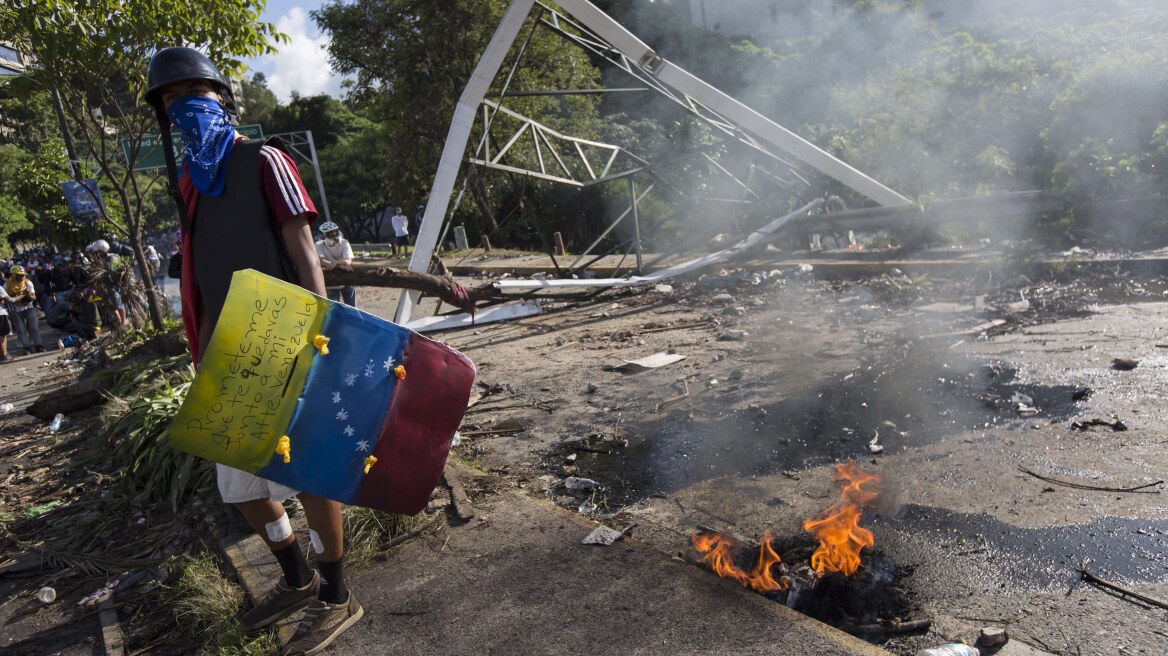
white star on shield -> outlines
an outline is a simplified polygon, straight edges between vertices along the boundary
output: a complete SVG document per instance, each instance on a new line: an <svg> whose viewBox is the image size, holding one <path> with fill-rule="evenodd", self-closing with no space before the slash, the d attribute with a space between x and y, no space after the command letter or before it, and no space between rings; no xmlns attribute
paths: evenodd
<svg viewBox="0 0 1168 656"><path fill-rule="evenodd" d="M395 359L391 356L385 360L384 367L387 372L390 372L393 368L395 364Z"/></svg>
<svg viewBox="0 0 1168 656"><path fill-rule="evenodd" d="M341 402L341 396L340 392L333 392L332 399L332 403L336 404L337 403Z"/></svg>
<svg viewBox="0 0 1168 656"><path fill-rule="evenodd" d="M367 440L362 440L357 443L356 450L363 452L369 452L370 446Z"/></svg>
<svg viewBox="0 0 1168 656"><path fill-rule="evenodd" d="M345 375L344 381L347 386L354 386L357 375L353 373Z"/></svg>
<svg viewBox="0 0 1168 656"><path fill-rule="evenodd" d="M342 421L346 421L349 415L346 410L342 409L336 414L336 419Z"/></svg>

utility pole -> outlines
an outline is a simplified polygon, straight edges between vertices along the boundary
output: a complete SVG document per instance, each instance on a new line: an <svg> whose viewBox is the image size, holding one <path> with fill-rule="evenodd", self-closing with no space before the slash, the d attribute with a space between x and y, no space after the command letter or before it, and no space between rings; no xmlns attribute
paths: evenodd
<svg viewBox="0 0 1168 656"><path fill-rule="evenodd" d="M55 82L50 82L49 87L51 97L62 135L64 141L72 177L78 182L82 182L82 174L79 161L77 157L76 150L67 123L59 93Z"/></svg>

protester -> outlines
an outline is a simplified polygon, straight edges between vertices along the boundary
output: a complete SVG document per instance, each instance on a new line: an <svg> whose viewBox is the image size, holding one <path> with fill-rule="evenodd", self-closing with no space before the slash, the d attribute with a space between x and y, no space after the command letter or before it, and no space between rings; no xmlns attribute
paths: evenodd
<svg viewBox="0 0 1168 656"><path fill-rule="evenodd" d="M12 332L10 320L7 308L10 300L6 292L6 285L0 285L0 363L7 362L10 360L7 348L7 338Z"/></svg>
<svg viewBox="0 0 1168 656"><path fill-rule="evenodd" d="M391 251L393 256L398 256L400 247L402 255L408 255L409 240L408 219L402 212L402 207L397 207L394 214L391 218L391 222L395 235L395 239L391 246Z"/></svg>
<svg viewBox="0 0 1168 656"><path fill-rule="evenodd" d="M213 64L197 50L184 47L161 49L149 62L146 101L156 109L171 177L177 176L169 146L171 122L177 127L185 147L181 178L177 182L183 200L179 208L183 222L182 273L181 277L183 317L196 366L201 358L224 303L233 272L247 267L295 283L323 297L326 292L310 226L318 215L290 156L272 145L244 139L232 129L236 110L230 86ZM284 654L316 654L362 617L364 610L344 581L341 506L337 502L287 488L233 468L217 465L218 487L225 502L234 504L270 548L284 575L265 598L240 618L247 630L263 628L307 605L305 616ZM281 502L297 494L305 510L319 573L311 568L301 550Z"/></svg>
<svg viewBox="0 0 1168 656"><path fill-rule="evenodd" d="M10 270L10 276L6 284L6 292L9 299L9 309L10 319L25 354L44 352L39 327L39 317L34 302L36 298L35 285L27 278L25 270L21 265L13 265Z"/></svg>
<svg viewBox="0 0 1168 656"><path fill-rule="evenodd" d="M116 255L110 253L111 247L104 239L99 239L86 246L92 261L97 268L97 273L95 282L104 300L104 309L103 316L110 324L120 327L126 324L126 312L122 295L116 280L117 274L121 264L120 258Z"/></svg>
<svg viewBox="0 0 1168 656"><path fill-rule="evenodd" d="M424 205L418 204L411 226L411 233L417 235L420 230L424 216Z"/></svg>
<svg viewBox="0 0 1168 656"><path fill-rule="evenodd" d="M352 271L352 265L353 253L350 242L344 238L337 224L330 221L321 224L320 229L322 239L315 242L316 251L323 271L338 269L346 271ZM348 305L355 307L355 287L350 285L327 287L328 298L332 300L339 300Z"/></svg>
<svg viewBox="0 0 1168 656"><path fill-rule="evenodd" d="M161 260L159 254L153 244L147 244L144 249L144 254L150 269L149 276L153 282L156 278L160 268Z"/></svg>

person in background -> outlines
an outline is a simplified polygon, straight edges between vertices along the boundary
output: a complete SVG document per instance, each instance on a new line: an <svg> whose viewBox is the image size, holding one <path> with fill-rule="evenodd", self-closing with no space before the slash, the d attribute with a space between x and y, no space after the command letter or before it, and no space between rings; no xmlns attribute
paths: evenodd
<svg viewBox="0 0 1168 656"><path fill-rule="evenodd" d="M86 268L84 257L80 251L72 253L68 268L70 288L75 290L82 289L88 286L89 278L89 274Z"/></svg>
<svg viewBox="0 0 1168 656"><path fill-rule="evenodd" d="M189 46L160 49L150 60L145 101L155 109L170 174L181 195L180 214L183 221L182 266L182 312L194 363L198 366L221 313L233 273L247 267L298 285L319 296L327 294L310 226L319 216L291 157L274 142L248 141L235 131L236 107L229 83L206 56ZM245 630L260 630L305 607L304 617L283 656L318 654L363 616L364 610L344 581L344 543L341 503L291 489L238 469L216 464L217 483L223 501L236 507L270 550L283 575L265 597L239 619ZM304 508L317 567L310 567L281 502L296 495ZM171 125L182 139L186 152L179 173L169 150Z"/></svg>
<svg viewBox="0 0 1168 656"><path fill-rule="evenodd" d="M157 284L157 279L159 274L161 259L159 254L153 244L147 244L144 249L144 254L150 267L150 277L153 284Z"/></svg>
<svg viewBox="0 0 1168 656"><path fill-rule="evenodd" d="M105 310L103 314L103 325L107 318L112 326L119 327L126 325L126 312L121 293L116 281L116 275L121 263L120 259L116 254L112 254L110 245L105 239L98 239L87 246L90 257L97 270L95 283L98 287L105 304Z"/></svg>
<svg viewBox="0 0 1168 656"><path fill-rule="evenodd" d="M319 258L322 271L329 271L335 269L347 271L352 271L352 266L353 253L350 242L344 238L337 224L328 221L320 225L322 239L315 242L316 251ZM351 285L326 287L328 298L335 301L340 300L347 305L355 307L355 287Z"/></svg>
<svg viewBox="0 0 1168 656"><path fill-rule="evenodd" d="M391 224L394 230L395 236L395 241L391 245L392 255L396 257L399 253L399 247L402 255L408 255L409 241L409 236L408 219L402 212L402 207L397 207L394 214L391 218Z"/></svg>
<svg viewBox="0 0 1168 656"><path fill-rule="evenodd" d="M55 304L65 303L67 294L73 289L68 261L65 257L58 255L53 258L53 264L51 272L50 280L55 296Z"/></svg>
<svg viewBox="0 0 1168 656"><path fill-rule="evenodd" d="M26 276L25 269L19 265L13 265L10 270L10 276L6 285L6 292L9 299L10 319L26 354L44 352L39 327L39 318L34 303L36 297L35 286Z"/></svg>
<svg viewBox="0 0 1168 656"><path fill-rule="evenodd" d="M43 313L47 313L55 301L55 291L51 282L52 261L50 257L44 256L38 262L37 268L29 273L35 280L36 288L40 290L36 303Z"/></svg>
<svg viewBox="0 0 1168 656"><path fill-rule="evenodd" d="M411 226L411 233L415 235L419 233L424 216L424 205L418 204Z"/></svg>
<svg viewBox="0 0 1168 656"><path fill-rule="evenodd" d="M7 306L10 300L6 292L6 285L0 285L0 363L7 362L11 359L7 350L7 338L12 332L11 324L7 308Z"/></svg>

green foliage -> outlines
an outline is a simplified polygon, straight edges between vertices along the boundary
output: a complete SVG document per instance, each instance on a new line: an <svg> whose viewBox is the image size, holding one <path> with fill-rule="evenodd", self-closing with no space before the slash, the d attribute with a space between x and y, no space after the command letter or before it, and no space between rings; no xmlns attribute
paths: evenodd
<svg viewBox="0 0 1168 656"><path fill-rule="evenodd" d="M370 189L373 197L363 204L369 208L378 205L377 194L392 193L393 204L409 208L425 200L448 131L455 104L508 3L503 0L360 0L344 2L333 0L311 13L320 27L330 34L329 56L336 71L356 76L349 98L357 112L382 126L377 145L381 162L389 177L387 183ZM512 79L510 89L587 88L596 87L600 76L585 55L545 29L537 29L528 44L523 64ZM509 106L520 112L535 116L552 127L583 136L594 134L599 127L595 112L597 99L589 96L534 96L515 99ZM507 213L521 233L532 218L514 211L527 190L521 180L495 176L474 197L479 207L461 219L474 234L479 227L492 231ZM514 45L513 56L523 41Z"/></svg>
<svg viewBox="0 0 1168 656"><path fill-rule="evenodd" d="M149 503L169 503L173 510L213 483L214 469L209 462L173 449L167 437L167 430L184 399L194 375L193 366L168 380L157 362L124 373L115 393L135 396L129 403L115 400L106 411L113 417L103 428L103 436L115 443L118 454L124 464L123 479L128 495ZM187 356L177 356L168 363L172 368L179 358L185 360Z"/></svg>
<svg viewBox="0 0 1168 656"><path fill-rule="evenodd" d="M172 565L181 571L179 578L168 590L182 632L196 645L201 645L197 653L203 656L266 656L277 653L279 646L274 633L269 631L250 636L245 634L236 616L243 602L243 591L223 574L215 560L208 554L197 556L184 556L177 559Z"/></svg>
<svg viewBox="0 0 1168 656"><path fill-rule="evenodd" d="M418 528L422 520L414 517L398 515L361 507L351 506L344 508L344 528L346 551L346 563L351 567L357 567L371 560L385 555L394 544L394 539Z"/></svg>
<svg viewBox="0 0 1168 656"><path fill-rule="evenodd" d="M79 172L81 178L101 176L110 216L104 226L127 239L136 253L135 261L144 269L140 237L147 203L157 201L133 170L142 136L158 133L156 118L142 102L149 56L159 49L180 44L202 47L226 75L242 71L241 59L275 51L270 41L282 39L273 25L259 21L262 0L211 0L193 3L168 0L13 0L0 5L0 32L8 44L36 64L25 77L42 90L59 89L63 109L86 169ZM150 316L155 329L162 327L161 310L152 302ZM120 145L123 138L132 145L126 162ZM67 168L58 174L73 177Z"/></svg>

